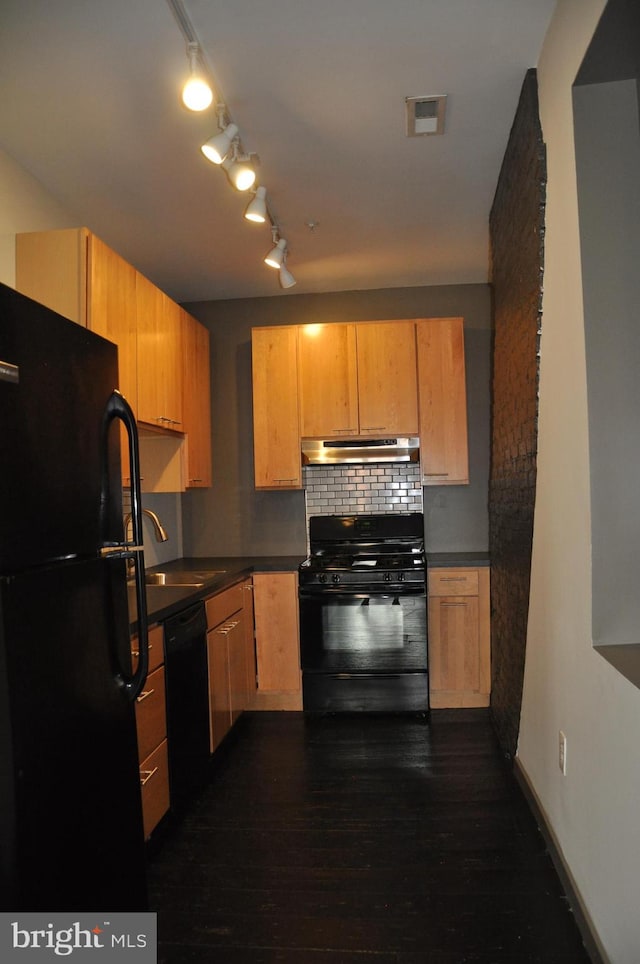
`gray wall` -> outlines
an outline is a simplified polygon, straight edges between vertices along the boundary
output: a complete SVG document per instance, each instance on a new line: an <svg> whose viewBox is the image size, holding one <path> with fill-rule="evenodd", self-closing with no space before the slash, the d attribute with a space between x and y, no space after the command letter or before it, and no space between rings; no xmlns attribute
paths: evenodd
<svg viewBox="0 0 640 964"><path fill-rule="evenodd" d="M211 335L212 425L214 483L211 489L188 492L182 497L184 555L305 555L306 547L304 492L256 492L254 488L251 373L251 328L258 326L463 315L465 322L471 485L425 488L424 510L427 546L430 551L485 550L488 544L487 491L489 452L489 395L491 339L491 302L489 285L463 285L272 297L256 299L191 303L184 307L209 328Z"/></svg>

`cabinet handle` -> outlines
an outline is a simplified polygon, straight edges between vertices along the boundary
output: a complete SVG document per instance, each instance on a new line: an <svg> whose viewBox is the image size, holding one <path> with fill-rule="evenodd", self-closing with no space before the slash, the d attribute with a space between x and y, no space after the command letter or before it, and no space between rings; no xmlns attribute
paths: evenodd
<svg viewBox="0 0 640 964"><path fill-rule="evenodd" d="M363 426L360 431L367 432L373 432L386 431L386 426L375 426L371 427Z"/></svg>
<svg viewBox="0 0 640 964"><path fill-rule="evenodd" d="M155 691L155 689L151 689L147 691L143 690L136 699L136 702L139 703L143 702L147 698L151 696Z"/></svg>
<svg viewBox="0 0 640 964"><path fill-rule="evenodd" d="M449 473L447 472L423 472L423 477L444 477L449 475Z"/></svg>
<svg viewBox="0 0 640 964"><path fill-rule="evenodd" d="M192 483L199 483L203 481L201 478L194 478L189 480Z"/></svg>
<svg viewBox="0 0 640 964"><path fill-rule="evenodd" d="M465 576L447 576L445 577L440 577L440 581L446 582L466 581L467 577Z"/></svg>
<svg viewBox="0 0 640 964"><path fill-rule="evenodd" d="M140 770L140 784L143 788L145 785L153 776L158 770L157 766L150 770Z"/></svg>
<svg viewBox="0 0 640 964"><path fill-rule="evenodd" d="M137 650L132 649L130 654L134 657L139 657L140 653L139 654L139 650L135 649ZM153 647L153 644L149 643L148 648L149 652Z"/></svg>
<svg viewBox="0 0 640 964"><path fill-rule="evenodd" d="M296 482L297 478L280 478L272 480L277 483L281 483Z"/></svg>
<svg viewBox="0 0 640 964"><path fill-rule="evenodd" d="M443 608L453 608L466 607L468 603L461 601L459 602L444 602L441 604Z"/></svg>

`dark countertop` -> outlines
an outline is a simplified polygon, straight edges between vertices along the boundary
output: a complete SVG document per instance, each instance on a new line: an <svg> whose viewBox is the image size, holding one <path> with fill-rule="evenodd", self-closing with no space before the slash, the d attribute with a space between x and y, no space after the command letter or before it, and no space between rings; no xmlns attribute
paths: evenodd
<svg viewBox="0 0 640 964"><path fill-rule="evenodd" d="M241 579L249 577L253 572L295 572L305 556L233 557L189 557L175 560L149 568L147 572L207 571L215 574L205 580L204 584L198 588L183 586L146 587L148 621L150 625L164 620L190 605L224 589ZM135 633L137 627L137 614L134 588L129 588L130 630Z"/></svg>
<svg viewBox="0 0 640 964"><path fill-rule="evenodd" d="M488 551L483 552L452 552L426 553L427 568L480 567L490 566L490 559Z"/></svg>

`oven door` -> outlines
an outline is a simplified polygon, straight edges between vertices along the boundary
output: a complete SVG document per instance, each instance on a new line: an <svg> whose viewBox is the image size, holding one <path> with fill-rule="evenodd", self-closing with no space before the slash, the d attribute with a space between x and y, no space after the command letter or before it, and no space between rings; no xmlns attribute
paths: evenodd
<svg viewBox="0 0 640 964"><path fill-rule="evenodd" d="M422 586L414 589L403 588L402 592L384 591L353 592L345 588L337 590L301 588L299 593L301 662L303 674L391 674L424 672L427 668L427 616L426 593Z"/></svg>

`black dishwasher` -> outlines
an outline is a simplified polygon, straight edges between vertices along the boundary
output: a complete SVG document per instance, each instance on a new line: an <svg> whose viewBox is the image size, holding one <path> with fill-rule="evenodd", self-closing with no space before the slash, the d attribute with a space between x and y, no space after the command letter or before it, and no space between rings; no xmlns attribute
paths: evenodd
<svg viewBox="0 0 640 964"><path fill-rule="evenodd" d="M207 640L207 623L204 603L197 603L183 610L164 623L168 751L171 803L172 809L180 809L196 791L203 787L207 779L210 754Z"/></svg>

